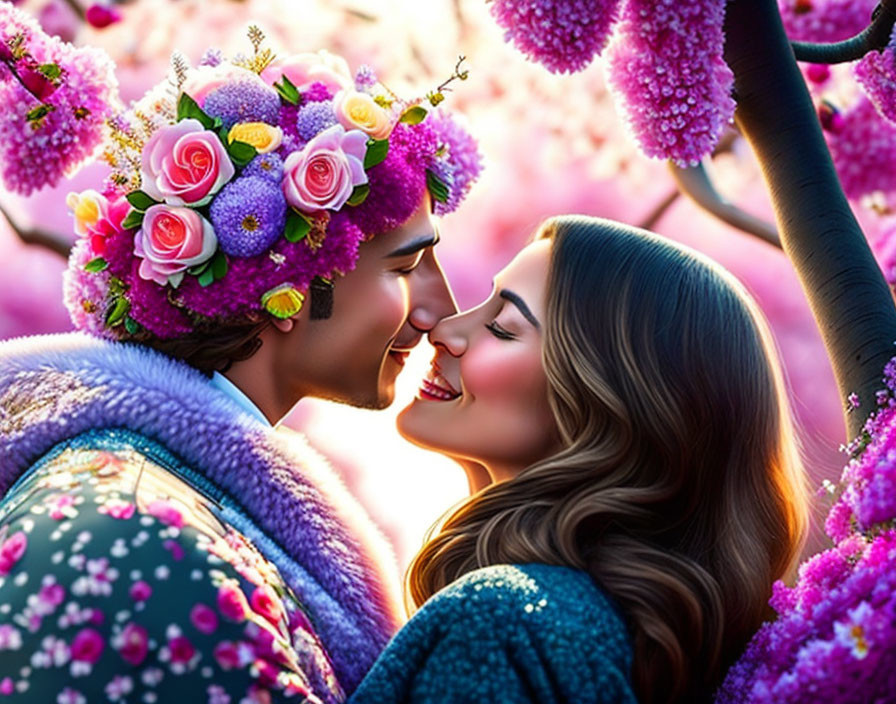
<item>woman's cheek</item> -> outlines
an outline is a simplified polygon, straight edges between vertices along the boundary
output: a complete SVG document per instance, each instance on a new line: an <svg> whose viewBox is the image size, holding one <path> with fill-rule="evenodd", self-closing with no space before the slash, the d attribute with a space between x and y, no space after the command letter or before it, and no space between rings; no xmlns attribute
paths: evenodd
<svg viewBox="0 0 896 704"><path fill-rule="evenodd" d="M482 340L464 355L461 362L461 375L465 393L471 394L477 403L493 402L498 405L541 401L546 394L545 378L540 347L521 341L508 341L495 338L488 338Z"/></svg>

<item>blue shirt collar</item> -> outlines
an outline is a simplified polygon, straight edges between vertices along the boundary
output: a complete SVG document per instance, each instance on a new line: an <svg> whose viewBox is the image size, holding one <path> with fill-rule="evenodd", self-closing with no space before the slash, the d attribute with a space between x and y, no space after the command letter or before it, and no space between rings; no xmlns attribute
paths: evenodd
<svg viewBox="0 0 896 704"><path fill-rule="evenodd" d="M228 396L246 413L254 417L267 427L271 427L271 424L258 407L254 404L252 400L227 378L218 372L214 372L210 381L210 385Z"/></svg>

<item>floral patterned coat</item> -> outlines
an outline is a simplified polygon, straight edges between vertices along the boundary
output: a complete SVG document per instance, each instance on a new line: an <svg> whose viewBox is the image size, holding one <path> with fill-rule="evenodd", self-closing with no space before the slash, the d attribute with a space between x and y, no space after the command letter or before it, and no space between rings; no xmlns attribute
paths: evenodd
<svg viewBox="0 0 896 704"><path fill-rule="evenodd" d="M390 594L388 552L327 466L298 436L286 438L263 427L196 371L143 348L67 335L0 343L0 618L0 700L39 702L260 702L279 701L340 702L351 692L398 625L399 604Z"/></svg>

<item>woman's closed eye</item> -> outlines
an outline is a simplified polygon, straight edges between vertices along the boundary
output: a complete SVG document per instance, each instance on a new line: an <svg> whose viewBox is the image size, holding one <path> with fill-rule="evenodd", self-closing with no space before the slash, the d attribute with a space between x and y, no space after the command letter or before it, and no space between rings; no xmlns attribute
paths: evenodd
<svg viewBox="0 0 896 704"><path fill-rule="evenodd" d="M497 321L494 320L484 325L495 337L504 340L514 340L517 336L501 326Z"/></svg>

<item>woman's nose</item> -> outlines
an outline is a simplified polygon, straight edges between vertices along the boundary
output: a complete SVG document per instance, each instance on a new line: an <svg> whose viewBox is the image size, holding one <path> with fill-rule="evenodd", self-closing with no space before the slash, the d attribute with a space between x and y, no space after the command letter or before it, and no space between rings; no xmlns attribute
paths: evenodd
<svg viewBox="0 0 896 704"><path fill-rule="evenodd" d="M428 339L432 345L444 348L448 353L455 357L460 357L466 351L467 345L466 323L469 316L464 312L441 319L429 332Z"/></svg>

